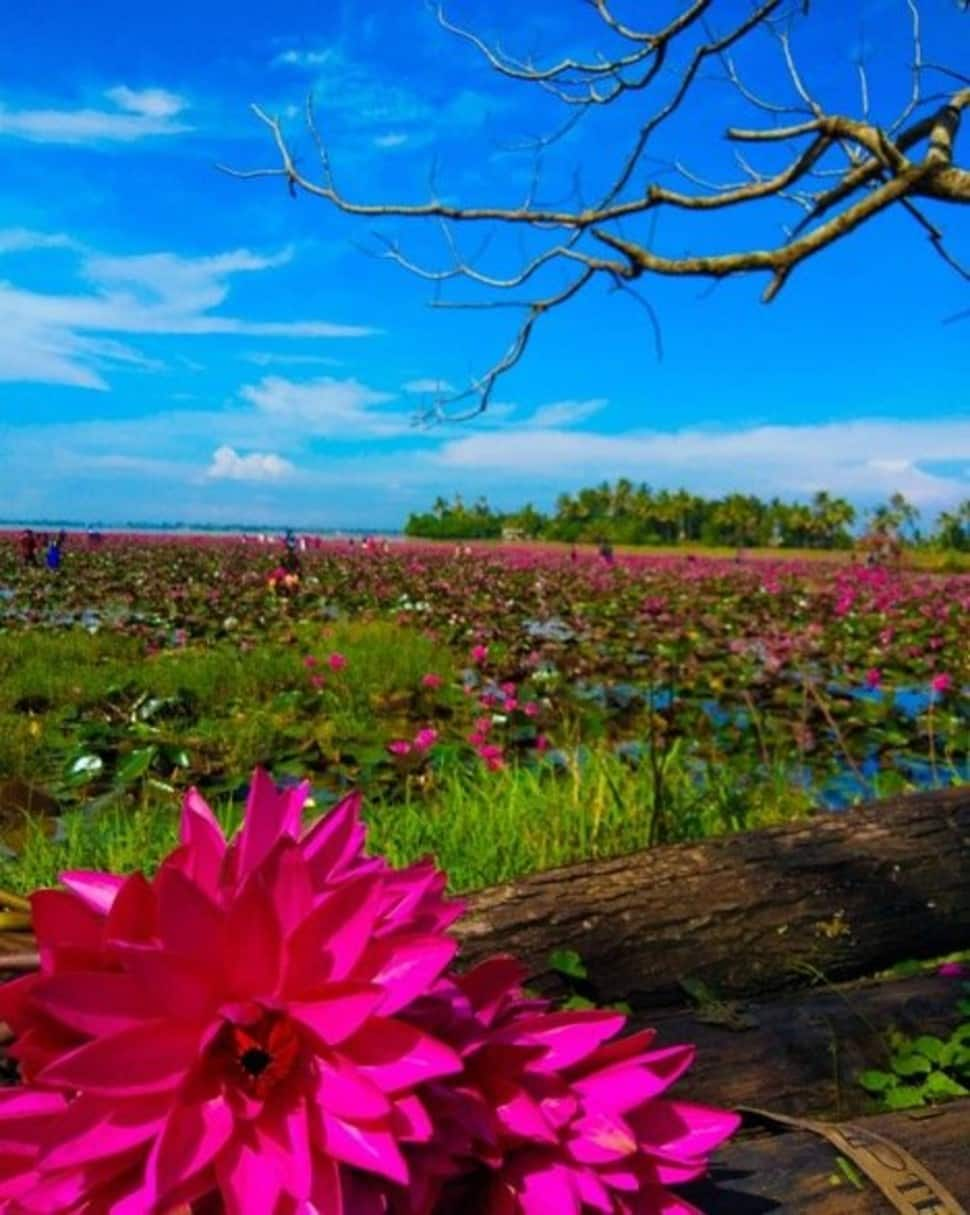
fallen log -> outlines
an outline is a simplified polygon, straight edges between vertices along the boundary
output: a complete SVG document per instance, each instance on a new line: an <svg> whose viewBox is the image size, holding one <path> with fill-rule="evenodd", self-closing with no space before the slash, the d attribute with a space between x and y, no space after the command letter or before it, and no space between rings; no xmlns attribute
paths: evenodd
<svg viewBox="0 0 970 1215"><path fill-rule="evenodd" d="M894 1206L888 1197L862 1173L857 1161L847 1170L838 1164L849 1155L815 1132L782 1128L778 1134L741 1135L717 1153L709 1178L680 1191L708 1215L889 1215L895 1208L916 1215L959 1215L970 1197L970 1101L964 1100L934 1109L929 1116L883 1115L836 1125L846 1137L848 1148L858 1143L862 1157L881 1169L884 1186L909 1205ZM931 1176L928 1183L924 1178L926 1169ZM890 1140L889 1146L874 1138Z"/></svg>
<svg viewBox="0 0 970 1215"><path fill-rule="evenodd" d="M903 959L938 956L970 945L970 787L893 798L841 814L821 814L799 823L695 844L676 845L547 872L473 894L466 917L459 924L463 958L470 963L500 948L522 958L541 988L556 984L548 959L552 950L575 949L585 964L598 999L628 999L636 1008L683 1004L682 979L699 979L720 995L765 994L804 985L812 974L836 981L873 973Z"/></svg>

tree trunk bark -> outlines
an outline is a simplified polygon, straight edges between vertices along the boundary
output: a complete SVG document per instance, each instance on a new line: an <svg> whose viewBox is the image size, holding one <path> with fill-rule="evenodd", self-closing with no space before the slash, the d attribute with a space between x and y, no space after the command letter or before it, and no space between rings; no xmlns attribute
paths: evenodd
<svg viewBox="0 0 970 1215"><path fill-rule="evenodd" d="M936 956L970 945L970 787L886 800L841 814L821 814L798 824L728 837L701 844L676 845L544 873L474 894L459 929L466 964L501 949L521 957L541 988L556 984L548 960L552 950L573 949L582 957L599 1000L627 999L638 1008L684 1003L680 980L701 980L719 995L765 994L809 983L820 974L833 981L866 975L904 959Z"/></svg>

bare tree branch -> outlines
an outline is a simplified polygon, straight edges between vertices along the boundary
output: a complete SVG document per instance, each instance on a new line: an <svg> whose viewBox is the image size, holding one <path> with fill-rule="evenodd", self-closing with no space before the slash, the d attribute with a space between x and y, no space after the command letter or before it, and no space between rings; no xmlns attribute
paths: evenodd
<svg viewBox="0 0 970 1215"><path fill-rule="evenodd" d="M328 149L309 101L305 120L321 166L318 178L303 171L278 120L256 106L253 111L270 132L279 160L275 167L225 171L242 178L280 178L291 193L315 197L350 215L374 219L433 220L440 229L447 263L431 267L405 254L396 239L378 235L380 255L434 286L434 307L519 309L524 317L503 356L464 390L436 400L421 420L471 417L488 407L496 382L522 359L540 318L565 305L597 280L635 298L648 315L658 356L662 348L659 321L652 306L636 288L649 275L720 281L734 275L767 275L762 299L772 301L799 265L840 242L888 208L899 207L921 228L940 257L965 280L969 271L946 246L944 232L920 207L921 200L960 205L970 203L970 169L957 162L960 128L970 104L970 79L955 67L925 61L919 0L896 0L908 26L911 51L904 100L892 120L879 124L863 44L856 67L859 92L858 114L833 112L812 89L795 53L796 35L809 6L784 0L753 0L746 14L719 31L714 21L733 8L726 0L681 0L680 13L655 30L633 28L615 14L610 0L582 0L599 21L608 48L584 57L565 56L545 65L509 53L449 18L441 0L430 1L440 27L472 47L498 75L516 83L535 86L566 107L567 117L553 132L529 142L534 161L521 202L514 206L478 205L441 201L432 182L425 201L408 203L357 201L337 186ZM729 145L750 145L753 164L734 147L744 181L719 186L686 169L681 160L646 160L654 135L664 127L675 141L684 137L682 117L688 100L708 82L702 70L708 62L721 65L720 78L766 125L732 127L724 133ZM583 203L576 178L564 203L539 203L546 154L589 113L628 101L642 111L646 93L660 95L637 122L613 172L592 203ZM707 253L668 254L657 248L653 222L641 223L665 210L697 215L768 203L797 205L803 215L762 246ZM470 258L462 250L455 225L483 226L489 234L508 228L523 234L523 252L515 271L492 272L483 266L490 238ZM735 56L759 30L769 35L779 53L782 97L770 97L744 80ZM485 300L440 299L441 289L462 282L495 294ZM662 183L657 172L638 182L647 165L664 164L687 184L679 190ZM549 289L538 284L528 299L500 297L545 280L560 266L567 278ZM949 91L930 97L922 89L927 71L952 81ZM770 168L758 167L762 156L775 162Z"/></svg>

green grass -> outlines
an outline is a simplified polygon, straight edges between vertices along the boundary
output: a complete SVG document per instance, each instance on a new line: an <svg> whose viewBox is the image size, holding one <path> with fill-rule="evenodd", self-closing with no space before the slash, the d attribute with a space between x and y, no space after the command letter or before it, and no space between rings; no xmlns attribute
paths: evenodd
<svg viewBox="0 0 970 1215"><path fill-rule="evenodd" d="M301 622L247 649L229 638L148 655L138 640L110 633L30 631L0 635L0 839L16 854L0 861L0 886L21 892L52 883L67 868L151 869L175 841L180 798L189 784L197 784L226 823L238 822L244 782L257 763L280 777L309 775L325 803L355 785L364 788L371 847L400 865L431 853L448 873L453 889L466 890L586 859L622 854L662 841L692 840L781 822L810 812L810 796L792 787L784 756L757 765L747 754L723 757L676 739L655 766L646 748L638 761L616 755L609 740L563 705L554 727L557 760L538 763L528 749L499 772L488 772L463 740L480 708L457 687L454 656L419 632L385 621ZM387 756L386 743L432 721L442 737L431 764L398 764ZM50 794L61 812L55 817L27 816L4 791L19 781ZM444 678L440 693L422 691L420 678L431 670ZM331 672L326 659L335 651L347 657L346 670ZM89 777L83 765L92 757L98 761ZM312 688L313 675L323 675L324 687Z"/></svg>
<svg viewBox="0 0 970 1215"><path fill-rule="evenodd" d="M462 891L508 881L527 874L590 859L621 855L649 846L655 787L646 770L634 771L604 748L590 749L583 764L560 772L513 767L494 774L463 766L445 770L430 790L412 790L400 798L373 795L365 805L370 850L381 853L398 866L431 854L448 874L452 890ZM0 887L22 892L55 883L58 872L68 869L151 870L176 841L179 797L175 791L147 782L135 800L121 791L97 799L90 807L66 811L59 819L55 837L42 820L29 820L15 859L0 862ZM777 824L811 814L811 798L791 788L783 771L757 782L746 781L737 770L711 770L699 777L678 766L668 773L666 792L669 841L687 841ZM217 796L210 799L221 822L233 830L241 818L242 803Z"/></svg>
<svg viewBox="0 0 970 1215"><path fill-rule="evenodd" d="M595 748L557 768L508 767L494 774L457 762L405 788L403 797L374 796L365 806L370 848L400 865L432 854L448 874L452 890L468 890L581 860L620 855L648 845L658 788L647 765L632 766L604 748ZM152 869L177 839L177 798L167 791L147 783L136 802L122 795L103 797L101 807L75 809L62 816L56 839L35 820L26 832L18 859L0 863L0 886L22 892L55 882L58 871L74 868ZM810 812L807 797L793 793L780 773L754 787L724 769L694 773L684 762L669 766L664 788L670 839L688 840L776 823ZM228 830L238 825L242 806L225 798L213 798L213 808Z"/></svg>

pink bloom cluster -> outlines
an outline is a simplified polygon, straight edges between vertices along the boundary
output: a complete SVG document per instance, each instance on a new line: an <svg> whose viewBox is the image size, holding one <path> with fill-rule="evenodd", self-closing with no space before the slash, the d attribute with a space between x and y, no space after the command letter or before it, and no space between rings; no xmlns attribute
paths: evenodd
<svg viewBox="0 0 970 1215"><path fill-rule="evenodd" d="M412 754L425 755L434 745L438 739L438 731L431 727L423 727L416 732L413 740L401 739L395 739L387 744L387 751L393 755L401 757Z"/></svg>
<svg viewBox="0 0 970 1215"><path fill-rule="evenodd" d="M240 833L228 842L208 807L194 790L185 800L180 843L151 878L74 871L63 875L64 888L35 893L32 905L41 970L0 989L0 1017L12 1026L22 1083L0 1094L0 1210L11 1215L57 1212L165 1215L176 1210L234 1215L458 1215L474 1205L484 1215L687 1214L694 1209L665 1188L704 1173L708 1153L736 1129L736 1116L661 1096L691 1063L691 1047L653 1048L650 1032L617 1039L625 1017L609 1011L557 1012L525 993L516 962L498 957L456 978L447 971L457 948L448 931L461 906L443 897L445 878L429 862L394 871L380 858L366 858L356 795L304 830L300 823L308 786L282 791L257 771Z"/></svg>

